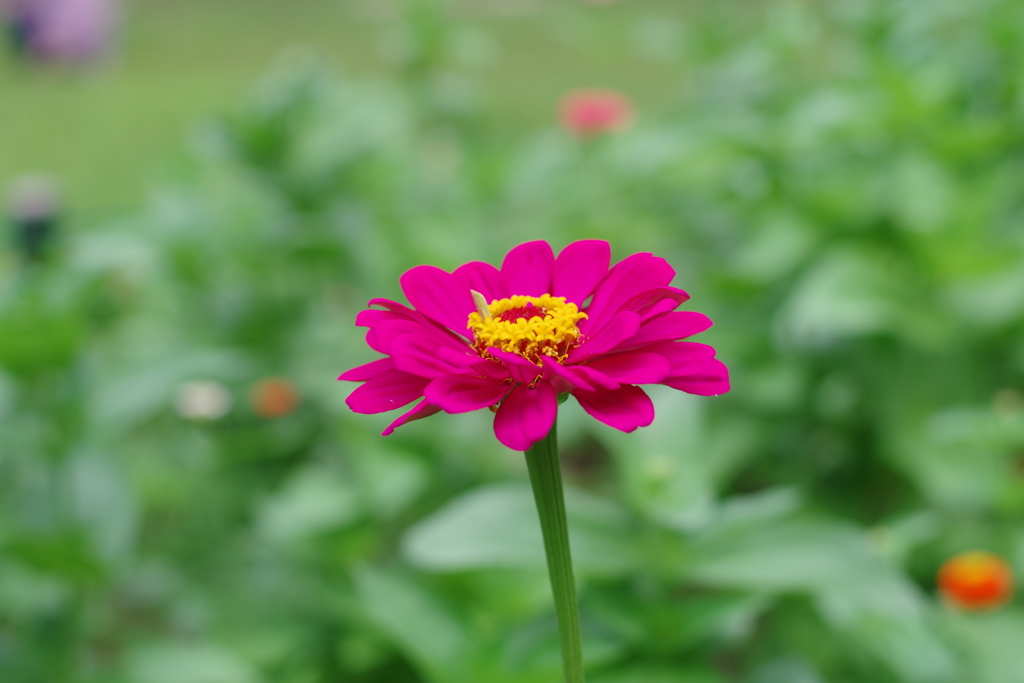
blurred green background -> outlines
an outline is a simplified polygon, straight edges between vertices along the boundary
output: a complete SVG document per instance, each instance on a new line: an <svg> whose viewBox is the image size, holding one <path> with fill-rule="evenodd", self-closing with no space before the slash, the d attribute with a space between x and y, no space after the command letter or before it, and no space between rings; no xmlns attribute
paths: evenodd
<svg viewBox="0 0 1024 683"><path fill-rule="evenodd" d="M352 319L371 297L401 298L397 277L412 265L492 261L525 240L610 239L617 259L640 250L665 256L714 328L703 335L733 372L733 392L713 399L655 390L656 424L627 436L603 427L566 402L559 426L590 681L604 683L1024 683L1024 612L1018 603L976 614L952 608L936 593L935 572L954 553L986 548L1024 570L1024 3L1011 0L767 0L475 1L139 0L127 3L111 52L88 66L32 62L9 52L0 63L0 181L6 188L28 173L45 173L63 189L57 232L28 228L14 197L0 269L0 680L21 683L557 683L561 674L538 525L521 456L495 442L489 413L433 416L380 438L392 416L351 415L337 374L374 357ZM635 123L625 130L581 140L559 126L554 110L565 91L593 86L619 89L635 103Z"/></svg>

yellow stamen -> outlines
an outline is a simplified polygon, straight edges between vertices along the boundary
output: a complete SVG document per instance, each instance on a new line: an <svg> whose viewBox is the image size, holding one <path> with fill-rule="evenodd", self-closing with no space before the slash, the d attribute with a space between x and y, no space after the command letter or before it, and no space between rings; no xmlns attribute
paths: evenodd
<svg viewBox="0 0 1024 683"><path fill-rule="evenodd" d="M474 332L474 348L484 357L489 347L520 355L538 365L542 365L542 357L547 356L563 362L571 350L579 344L580 334L577 323L588 316L578 310L576 304L566 302L564 297L553 297L547 294L540 297L517 296L494 301L486 308L481 307L482 297L473 292L478 311L470 313L467 327Z"/></svg>

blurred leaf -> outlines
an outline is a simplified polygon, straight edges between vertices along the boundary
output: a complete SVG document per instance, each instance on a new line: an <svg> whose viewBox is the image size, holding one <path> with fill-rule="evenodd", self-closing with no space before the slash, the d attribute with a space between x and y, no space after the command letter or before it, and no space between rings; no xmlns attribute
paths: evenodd
<svg viewBox="0 0 1024 683"><path fill-rule="evenodd" d="M1006 611L1001 613L972 615L958 614L948 614L944 616L944 626L960 647L966 651L974 679L981 683L1018 683L1024 680L1024 652L1019 645L1024 640L1024 621L1017 611Z"/></svg>
<svg viewBox="0 0 1024 683"><path fill-rule="evenodd" d="M358 474L358 493L367 502L368 506L384 517L394 515L404 508L421 493L428 483L429 472L422 461L405 452L389 448L379 442L367 441L352 445L353 455L353 467Z"/></svg>
<svg viewBox="0 0 1024 683"><path fill-rule="evenodd" d="M1024 308L1024 269L1018 262L1011 267L997 272L990 272L970 279L962 278L948 284L948 299L951 306L961 318L970 323L990 327L996 327L1009 324L1018 319Z"/></svg>
<svg viewBox="0 0 1024 683"><path fill-rule="evenodd" d="M433 681L440 683L459 683L466 680L471 666L470 636L467 627L454 616L449 608L412 578L389 569L364 567L356 571L355 576L358 592L369 617L385 633L412 659L420 665Z"/></svg>
<svg viewBox="0 0 1024 683"><path fill-rule="evenodd" d="M727 679L708 669L673 666L663 666L637 665L632 667L619 669L612 673L603 673L589 678L594 683L724 683Z"/></svg>
<svg viewBox="0 0 1024 683"><path fill-rule="evenodd" d="M911 615L864 619L850 634L851 639L860 642L865 649L874 653L883 660L904 680L910 682L950 682L963 680L963 674L952 652L929 624Z"/></svg>
<svg viewBox="0 0 1024 683"><path fill-rule="evenodd" d="M793 216L775 215L767 218L763 225L759 226L758 232L747 240L737 249L732 266L736 276L755 283L769 283L790 273L815 245L814 231Z"/></svg>
<svg viewBox="0 0 1024 683"><path fill-rule="evenodd" d="M689 546L689 555L682 570L685 576L708 585L771 591L824 592L849 595L873 592L886 597L872 602L895 609L916 609L916 595L902 586L894 569L873 553L864 534L849 525L825 520L766 520L760 524L737 526L726 520L722 525L713 527L702 534Z"/></svg>
<svg viewBox="0 0 1024 683"><path fill-rule="evenodd" d="M879 259L853 249L841 248L819 257L809 271L802 276L789 298L778 322L781 329L792 342L800 347L811 348L828 345L846 337L873 334L890 329L898 313L893 303L893 296L888 278Z"/></svg>
<svg viewBox="0 0 1024 683"><path fill-rule="evenodd" d="M905 434L895 453L898 463L916 480L922 491L936 503L961 509L985 507L998 498L1001 491L1012 482L1017 454L1024 445L1024 414L997 415L988 410L950 409L937 412L924 423L918 432Z"/></svg>
<svg viewBox="0 0 1024 683"><path fill-rule="evenodd" d="M723 501L719 509L711 530L711 534L721 534L733 529L742 529L746 527L760 528L771 521L788 517L798 509L804 499L796 488L778 488L740 496L734 496Z"/></svg>
<svg viewBox="0 0 1024 683"><path fill-rule="evenodd" d="M544 568L545 564L540 528L531 489L524 483L507 483L483 487L465 494L409 530L403 541L404 554L417 566L436 571L447 571L493 567ZM638 565L642 560L623 514L608 502L571 490L566 493L570 539L575 567L581 573L616 575Z"/></svg>
<svg viewBox="0 0 1024 683"><path fill-rule="evenodd" d="M588 596L586 603L586 613L601 621L602 626L627 641L633 650L658 656L669 656L692 647L720 641L741 641L750 636L758 617L764 613L771 603L767 597L756 593L738 592L705 594L674 591L664 595L650 596L634 593L616 593L604 592Z"/></svg>
<svg viewBox="0 0 1024 683"><path fill-rule="evenodd" d="M257 683L264 680L250 665L229 650L213 644L178 644L169 642L138 647L130 653L127 666L127 677L134 683Z"/></svg>
<svg viewBox="0 0 1024 683"><path fill-rule="evenodd" d="M945 168L935 160L925 156L909 155L899 161L894 171L894 182L892 186L893 200L898 214L907 229L925 234L934 232L947 220L956 197L957 186Z"/></svg>
<svg viewBox="0 0 1024 683"><path fill-rule="evenodd" d="M352 483L333 467L319 464L313 464L295 473L279 493L263 502L258 512L257 525L260 533L269 540L280 541L292 541L337 528L353 520L359 511L356 493Z"/></svg>
<svg viewBox="0 0 1024 683"><path fill-rule="evenodd" d="M816 671L808 663L794 659L779 659L758 667L746 681L746 683L825 683Z"/></svg>
<svg viewBox="0 0 1024 683"><path fill-rule="evenodd" d="M0 564L0 613L13 621L29 620L56 613L65 607L71 596L71 586L50 574L34 571L19 563L6 561Z"/></svg>
<svg viewBox="0 0 1024 683"><path fill-rule="evenodd" d="M749 447L751 434L741 422L722 429L712 429L706 419L706 407L698 398L662 387L652 387L650 392L657 403L659 417L651 426L629 435L608 430L605 435L615 454L630 503L665 526L676 529L689 530L700 528L708 523L714 516L714 486L742 458Z"/></svg>
<svg viewBox="0 0 1024 683"><path fill-rule="evenodd" d="M138 502L122 470L110 456L96 453L82 452L69 459L64 473L67 498L79 521L85 526L87 534L92 538L97 554L105 559L123 561L128 559L134 544L139 522Z"/></svg>

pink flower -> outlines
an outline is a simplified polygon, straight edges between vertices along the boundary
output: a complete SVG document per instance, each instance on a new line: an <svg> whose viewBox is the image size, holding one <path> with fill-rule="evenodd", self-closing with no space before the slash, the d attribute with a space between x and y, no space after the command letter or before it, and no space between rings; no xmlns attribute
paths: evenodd
<svg viewBox="0 0 1024 683"><path fill-rule="evenodd" d="M386 436L405 423L443 411L458 414L488 408L495 412L494 429L499 442L522 452L546 436L555 422L560 394L572 394L591 417L627 433L654 420L654 404L638 384L663 384L692 394L715 395L729 391L728 371L710 345L680 340L707 330L713 323L701 313L674 310L690 296L670 284L676 272L665 260L644 252L632 255L610 268L611 249L607 241L587 240L569 244L556 258L546 241L525 242L508 253L499 269L487 263L470 262L449 273L432 266L416 266L399 279L412 308L386 299L375 299L356 317L356 325L368 327L367 344L386 356L346 372L338 379L363 382L346 400L352 411L367 414L385 412L421 400L384 430Z"/></svg>
<svg viewBox="0 0 1024 683"><path fill-rule="evenodd" d="M623 128L629 125L633 117L633 110L629 100L619 93L611 90L588 89L573 91L564 96L559 105L559 113L562 124L569 131L581 137L589 137Z"/></svg>

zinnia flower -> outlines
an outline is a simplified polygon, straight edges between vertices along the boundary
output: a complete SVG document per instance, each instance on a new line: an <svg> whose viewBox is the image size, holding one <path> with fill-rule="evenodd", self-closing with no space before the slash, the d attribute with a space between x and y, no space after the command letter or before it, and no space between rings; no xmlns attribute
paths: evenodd
<svg viewBox="0 0 1024 683"><path fill-rule="evenodd" d="M982 551L973 551L956 555L945 562L940 569L938 576L939 591L947 601L961 609L972 610L992 609L1002 606L1013 596L1013 576L1012 571L1006 561L994 554Z"/></svg>
<svg viewBox="0 0 1024 683"><path fill-rule="evenodd" d="M494 431L500 443L523 452L547 435L555 422L560 396L571 393L590 416L625 433L650 424L655 416L652 401L638 385L660 383L692 394L717 395L729 390L728 372L709 345L681 340L708 329L713 323L701 313L674 310L690 296L670 284L676 272L665 260L648 253L633 254L609 269L611 250L607 241L587 240L569 244L556 258L548 242L536 241L520 245L507 254L500 269L483 262L468 262L450 273L432 266L416 266L400 277L401 286L412 307L384 299L372 299L355 324L368 327L367 344L387 356L348 371L338 379L363 382L346 400L354 412L370 414L393 410L422 399L383 431L386 436L403 424L443 411L456 414L487 408L495 412Z"/></svg>
<svg viewBox="0 0 1024 683"><path fill-rule="evenodd" d="M619 93L611 90L595 89L575 90L564 96L559 105L559 115L564 128L581 137L591 137L596 135L621 129L629 125L632 119L633 111L629 100Z"/></svg>

